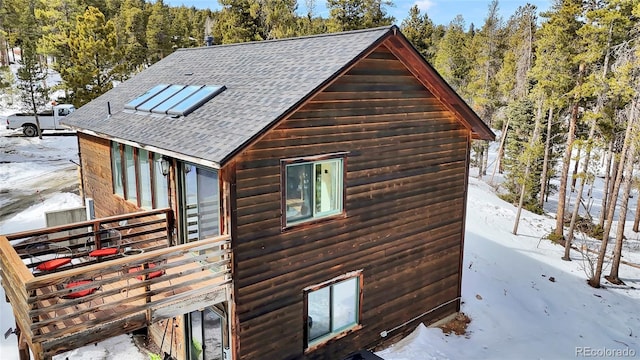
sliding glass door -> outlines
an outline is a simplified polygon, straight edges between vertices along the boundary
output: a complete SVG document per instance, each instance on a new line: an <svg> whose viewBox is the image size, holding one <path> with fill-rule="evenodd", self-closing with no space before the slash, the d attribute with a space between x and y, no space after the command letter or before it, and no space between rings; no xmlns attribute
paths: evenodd
<svg viewBox="0 0 640 360"><path fill-rule="evenodd" d="M215 306L208 307L201 311L194 311L187 315L187 320L189 324L189 332L187 338L190 338L189 360L224 360L224 349L228 348L226 327L227 325L225 312L221 308L222 303Z"/></svg>
<svg viewBox="0 0 640 360"><path fill-rule="evenodd" d="M180 163L179 170L179 176L180 210L181 214L180 229L182 242L189 242L219 235L220 231L219 220L219 195L218 172L215 170L202 167L187 163Z"/></svg>

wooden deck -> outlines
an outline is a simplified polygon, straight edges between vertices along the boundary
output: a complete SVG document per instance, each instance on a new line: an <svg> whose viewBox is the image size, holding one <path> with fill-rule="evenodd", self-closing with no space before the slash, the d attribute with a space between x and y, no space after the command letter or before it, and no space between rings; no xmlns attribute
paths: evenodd
<svg viewBox="0 0 640 360"><path fill-rule="evenodd" d="M48 358L56 354L145 327L152 323L178 316L227 299L231 282L230 269L230 236L222 236L175 246L171 245L172 219L171 209L153 211L130 214L0 237L2 285L13 308L21 344L30 348L36 359ZM89 257L89 250L94 249L104 228L118 231L123 239L117 255L100 260ZM71 249L72 262L52 271L39 271L33 253L37 247L37 259L52 258L59 247L50 244L62 244L65 249Z"/></svg>

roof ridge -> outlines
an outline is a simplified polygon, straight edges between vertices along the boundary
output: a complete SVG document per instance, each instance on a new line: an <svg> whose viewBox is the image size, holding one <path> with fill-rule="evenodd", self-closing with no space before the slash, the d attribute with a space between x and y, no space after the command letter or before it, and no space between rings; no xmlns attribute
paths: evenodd
<svg viewBox="0 0 640 360"><path fill-rule="evenodd" d="M391 30L398 27L395 25L389 25L372 28L360 29L340 32L317 34L286 38L254 41L236 43L226 44L221 44L210 46L203 46L192 48L180 48L175 51L193 51L207 49L226 47L237 46L261 44L266 43L292 41L313 38L340 36L361 33L378 31L386 29L387 30Z"/></svg>

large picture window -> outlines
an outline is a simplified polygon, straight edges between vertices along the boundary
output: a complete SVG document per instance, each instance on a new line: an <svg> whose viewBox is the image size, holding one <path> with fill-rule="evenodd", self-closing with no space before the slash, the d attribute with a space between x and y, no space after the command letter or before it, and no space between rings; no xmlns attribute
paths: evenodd
<svg viewBox="0 0 640 360"><path fill-rule="evenodd" d="M284 225L289 226L308 221L343 213L344 175L344 161L341 157L312 161L301 159L283 161L284 173Z"/></svg>
<svg viewBox="0 0 640 360"><path fill-rule="evenodd" d="M361 272L355 272L330 281L326 283L310 287L305 290L305 297L307 313L306 344L308 348L340 335L358 326L361 303L361 283L362 277Z"/></svg>
<svg viewBox="0 0 640 360"><path fill-rule="evenodd" d="M144 209L163 208L168 206L168 176L163 174L160 164L162 157L161 155L127 145L111 142L111 163L113 187L114 194L118 195Z"/></svg>

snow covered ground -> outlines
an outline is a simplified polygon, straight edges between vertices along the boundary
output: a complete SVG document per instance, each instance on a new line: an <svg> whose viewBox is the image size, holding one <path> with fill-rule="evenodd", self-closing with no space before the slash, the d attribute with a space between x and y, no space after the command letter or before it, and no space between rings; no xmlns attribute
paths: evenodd
<svg viewBox="0 0 640 360"><path fill-rule="evenodd" d="M411 336L377 354L388 360L434 359L562 359L586 356L595 352L604 354L603 358L614 358L616 350L640 357L640 270L623 265L620 270L621 278L626 282L626 286L614 286L604 281L605 288L595 289L587 285L582 256L573 251L571 263L561 260L564 248L541 238L555 226L555 220L526 212L521 221L518 237L511 234L516 209L495 196L492 187L472 177L469 189L464 261L462 311L472 319L465 336L444 335L440 329L419 327Z"/></svg>
<svg viewBox="0 0 640 360"><path fill-rule="evenodd" d="M468 198L463 283L463 310L472 320L464 336L444 335L440 329L420 327L411 335L395 345L377 354L388 360L443 359L552 359L594 356L613 358L617 355L640 358L640 269L622 265L620 275L627 285L614 286L603 280L604 288L594 289L588 286L581 253L573 252L571 262L561 261L563 248L542 238L556 225L552 218L524 212L517 236L511 234L516 208L496 197L494 189L481 180L471 178ZM4 208L22 198L11 214L0 214L0 234L44 227L44 211L80 206L80 197L67 191L77 180L76 168L69 160L77 161L77 144L74 136L48 136L41 140L10 136L14 133L0 128L0 207ZM56 359L145 359L149 357L135 346L129 336L125 335L57 356ZM624 260L640 264L640 236L628 230ZM6 339L0 337L0 353L3 360L18 359L15 335ZM0 333L15 325L9 304L0 301ZM66 178L67 185L50 190L51 179ZM4 299L4 293L0 287L0 299ZM584 240L577 235L577 244Z"/></svg>

